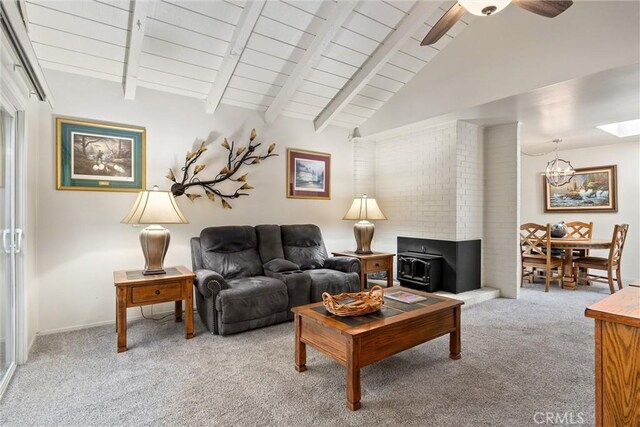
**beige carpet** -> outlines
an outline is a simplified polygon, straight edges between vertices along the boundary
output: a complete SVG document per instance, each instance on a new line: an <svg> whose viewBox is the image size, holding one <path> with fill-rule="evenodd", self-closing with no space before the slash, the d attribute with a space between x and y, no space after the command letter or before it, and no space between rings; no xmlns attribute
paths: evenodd
<svg viewBox="0 0 640 427"><path fill-rule="evenodd" d="M546 295L541 284L523 290L521 300L495 299L463 310L462 360L453 361L448 358L448 337L443 337L362 369L363 409L352 413L345 408L345 369L310 348L308 352L308 372L296 373L293 366L293 323L287 323L229 337L214 336L205 332L198 319L194 340L184 340L182 324L144 320L129 323L129 352L116 354L116 336L112 326L39 337L28 364L20 366L0 405L0 425L239 425L303 425L537 426L534 417L537 412L581 415L585 425L593 425L594 409L593 348L593 321L583 316L585 307L609 294L604 287L566 291L554 288Z"/></svg>

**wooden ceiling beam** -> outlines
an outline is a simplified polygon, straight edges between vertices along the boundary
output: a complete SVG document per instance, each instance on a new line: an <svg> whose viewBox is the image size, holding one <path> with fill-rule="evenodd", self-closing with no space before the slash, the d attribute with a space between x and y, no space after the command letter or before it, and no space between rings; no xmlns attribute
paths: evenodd
<svg viewBox="0 0 640 427"><path fill-rule="evenodd" d="M223 61L211 88L206 100L206 112L212 115L216 111L231 79L252 32L261 14L266 1L264 0L246 2L244 9L236 27L224 57Z"/></svg>
<svg viewBox="0 0 640 427"><path fill-rule="evenodd" d="M147 22L147 17L152 15L156 6L156 2L141 0L131 0L131 15L129 23L129 34L127 40L127 49L125 69L123 82L125 99L134 100L137 88L139 64Z"/></svg>
<svg viewBox="0 0 640 427"><path fill-rule="evenodd" d="M358 3L355 1L339 1L333 5L333 7L322 28L314 38L313 41L300 60L293 71L268 108L265 113L265 119L267 123L272 123L278 116L291 97L297 90L308 75L321 59L321 54L325 51L329 44Z"/></svg>
<svg viewBox="0 0 640 427"><path fill-rule="evenodd" d="M362 67L317 117L314 121L316 132L322 132L330 123L344 108L395 54L402 46L438 8L443 2L419 1L412 8L409 13L401 22L397 28L393 31L367 60Z"/></svg>

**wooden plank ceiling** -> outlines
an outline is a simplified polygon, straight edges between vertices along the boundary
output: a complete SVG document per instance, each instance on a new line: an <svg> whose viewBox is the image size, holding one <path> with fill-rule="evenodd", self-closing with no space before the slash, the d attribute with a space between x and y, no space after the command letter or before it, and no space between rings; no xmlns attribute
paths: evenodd
<svg viewBox="0 0 640 427"><path fill-rule="evenodd" d="M42 67L124 83L128 97L133 97L137 86L178 94L203 100L209 112L215 111L219 102L265 112L269 122L281 114L314 121L318 130L329 124L353 129L364 122L443 49L468 25L474 15L468 14L433 46L419 47L420 40L454 2L376 1L343 2L308 0L275 0L252 2L217 0L212 1L168 0L148 1L106 0L26 0L28 31Z"/></svg>

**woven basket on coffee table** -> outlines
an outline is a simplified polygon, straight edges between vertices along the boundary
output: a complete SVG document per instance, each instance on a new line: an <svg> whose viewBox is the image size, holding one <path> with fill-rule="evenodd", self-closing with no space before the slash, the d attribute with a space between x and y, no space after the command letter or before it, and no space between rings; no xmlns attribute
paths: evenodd
<svg viewBox="0 0 640 427"><path fill-rule="evenodd" d="M343 293L336 295L331 295L325 291L322 295L323 303L328 311L338 316L359 316L371 313L379 310L384 303L384 292L382 287L375 285L368 292L348 293ZM342 304L340 302L346 299L351 299L356 300Z"/></svg>

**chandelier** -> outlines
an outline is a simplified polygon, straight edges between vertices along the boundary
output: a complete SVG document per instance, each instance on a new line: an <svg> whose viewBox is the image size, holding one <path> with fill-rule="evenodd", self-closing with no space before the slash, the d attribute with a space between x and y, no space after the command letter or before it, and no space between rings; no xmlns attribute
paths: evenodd
<svg viewBox="0 0 640 427"><path fill-rule="evenodd" d="M555 159L548 162L544 174L546 179L550 186L559 187L570 182L575 175L575 171L570 162L558 157L558 144L562 141L559 139L552 140L556 145L554 151L555 155Z"/></svg>

